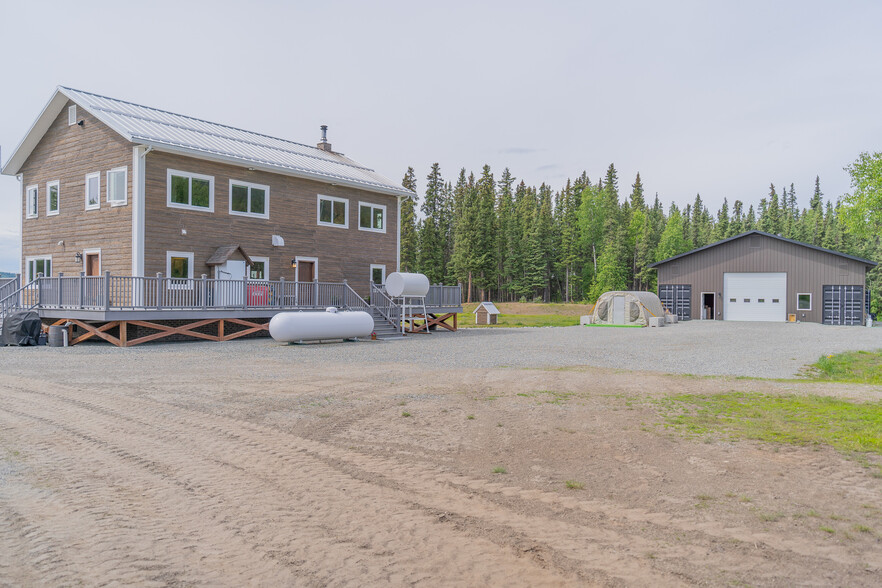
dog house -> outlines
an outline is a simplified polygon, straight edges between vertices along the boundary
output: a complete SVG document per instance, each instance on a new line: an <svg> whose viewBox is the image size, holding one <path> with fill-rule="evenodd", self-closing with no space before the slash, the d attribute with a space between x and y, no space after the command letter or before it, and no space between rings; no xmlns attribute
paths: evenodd
<svg viewBox="0 0 882 588"><path fill-rule="evenodd" d="M481 302L476 308L474 312L476 321L475 324L480 325L488 325L497 324L497 318L500 313L497 307L491 302Z"/></svg>
<svg viewBox="0 0 882 588"><path fill-rule="evenodd" d="M664 310L658 296L654 293L641 291L612 291L602 294L595 304L593 315L593 324L648 326L650 317L664 317Z"/></svg>

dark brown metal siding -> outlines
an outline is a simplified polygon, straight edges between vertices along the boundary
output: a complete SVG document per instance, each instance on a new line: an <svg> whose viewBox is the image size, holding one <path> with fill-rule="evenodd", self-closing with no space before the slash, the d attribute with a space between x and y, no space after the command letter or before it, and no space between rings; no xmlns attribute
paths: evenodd
<svg viewBox="0 0 882 588"><path fill-rule="evenodd" d="M676 260L658 267L658 284L692 284L692 319L698 319L701 311L701 292L715 292L717 319L723 319L723 289L724 273L759 272L785 272L787 276L787 314L797 314L798 320L821 323L823 316L823 285L856 285L865 286L865 266L858 262L784 241L760 235L750 235ZM808 311L797 311L797 293L812 293L812 309Z"/></svg>

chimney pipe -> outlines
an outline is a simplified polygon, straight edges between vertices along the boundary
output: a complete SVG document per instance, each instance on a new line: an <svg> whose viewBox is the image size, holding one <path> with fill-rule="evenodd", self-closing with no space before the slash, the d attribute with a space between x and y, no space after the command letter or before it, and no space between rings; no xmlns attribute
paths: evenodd
<svg viewBox="0 0 882 588"><path fill-rule="evenodd" d="M321 133L321 141L317 144L317 148L325 151L331 152L332 148L331 144L327 140L327 133L328 125L320 125Z"/></svg>

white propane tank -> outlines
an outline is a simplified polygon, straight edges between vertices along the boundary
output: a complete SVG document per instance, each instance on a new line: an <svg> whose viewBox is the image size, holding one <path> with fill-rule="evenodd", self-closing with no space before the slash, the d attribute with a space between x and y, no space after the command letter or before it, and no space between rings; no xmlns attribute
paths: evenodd
<svg viewBox="0 0 882 588"><path fill-rule="evenodd" d="M386 277L385 287L389 295L394 298L405 296L418 297L423 297L427 295L430 287L429 280L426 275L417 273L411 273L393 272Z"/></svg>
<svg viewBox="0 0 882 588"><path fill-rule="evenodd" d="M369 338L374 330L374 321L369 313L361 311L347 311L339 312L335 309L324 312L284 312L273 316L269 323L269 331L272 338L277 341L284 342L292 342L335 339Z"/></svg>

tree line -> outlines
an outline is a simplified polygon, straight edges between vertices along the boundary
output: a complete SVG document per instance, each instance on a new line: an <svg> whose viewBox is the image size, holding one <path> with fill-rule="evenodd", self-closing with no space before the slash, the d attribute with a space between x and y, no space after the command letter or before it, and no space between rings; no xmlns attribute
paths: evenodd
<svg viewBox="0 0 882 588"><path fill-rule="evenodd" d="M849 212L840 200L825 199L817 176L808 206L800 209L794 183L779 188L772 184L756 206L737 200L730 204L726 198L714 214L706 207L699 193L682 211L674 202L664 207L657 194L648 202L641 177L638 172L626 197L621 197L617 169L611 163L604 176L593 183L584 172L557 190L544 183L537 187L518 182L507 167L497 179L486 164L478 176L461 169L454 183L444 178L436 162L428 172L422 198L401 203L401 270L426 274L432 283L461 283L466 301L594 301L606 290L656 290L656 271L650 267L651 263L754 229L869 259L882 259L878 232L860 230L859 223L846 223ZM882 271L870 271L869 285L875 301L882 292ZM408 168L401 185L417 193L417 177L413 168Z"/></svg>

